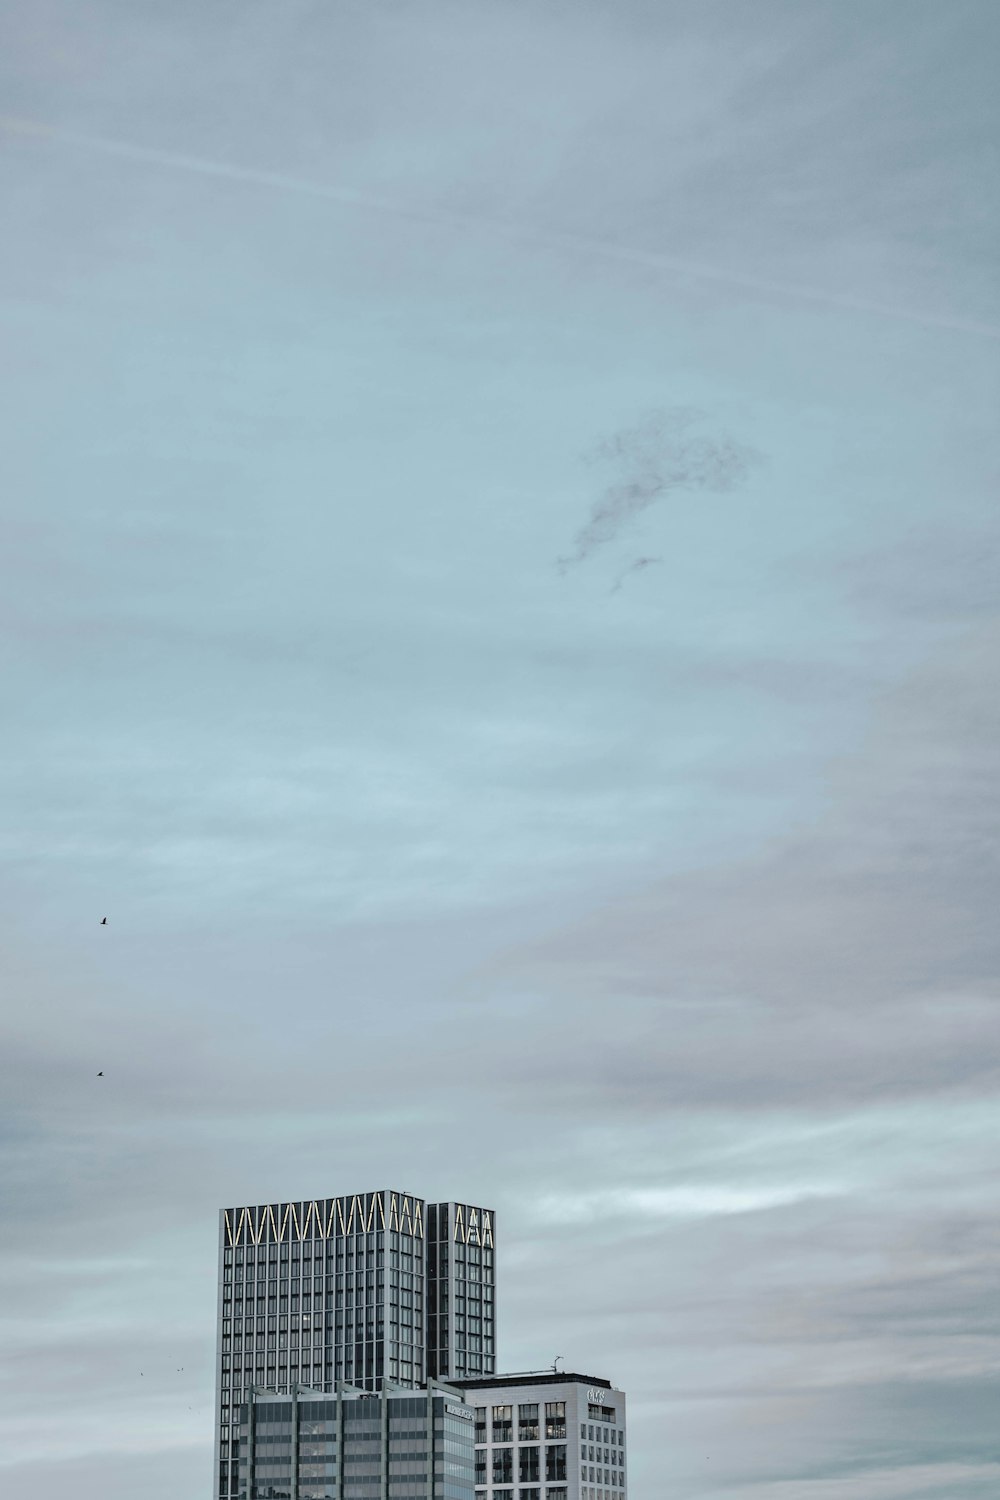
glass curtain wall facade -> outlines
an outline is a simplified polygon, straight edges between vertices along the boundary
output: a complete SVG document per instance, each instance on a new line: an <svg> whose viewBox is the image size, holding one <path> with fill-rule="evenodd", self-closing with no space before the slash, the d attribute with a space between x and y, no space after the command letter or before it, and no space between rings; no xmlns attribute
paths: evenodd
<svg viewBox="0 0 1000 1500"><path fill-rule="evenodd" d="M496 1310L495 1216L490 1209L448 1202L427 1207L427 1367L429 1376L445 1380L478 1378L495 1372Z"/></svg>
<svg viewBox="0 0 1000 1500"><path fill-rule="evenodd" d="M340 1392L335 1396L304 1390L286 1396L252 1391L240 1409L239 1452L236 1464L238 1500L474 1500L473 1413L457 1392L434 1390L417 1393L381 1393Z"/></svg>

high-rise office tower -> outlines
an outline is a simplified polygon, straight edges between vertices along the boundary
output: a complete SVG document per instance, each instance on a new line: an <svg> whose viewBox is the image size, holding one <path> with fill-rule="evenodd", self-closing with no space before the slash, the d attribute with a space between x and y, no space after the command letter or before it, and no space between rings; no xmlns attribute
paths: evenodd
<svg viewBox="0 0 1000 1500"><path fill-rule="evenodd" d="M217 1368L217 1496L236 1495L239 1409L253 1387L286 1394L299 1385L327 1394L344 1382L359 1390L378 1391L385 1385L419 1389L429 1377L475 1379L495 1371L495 1222L492 1210L459 1203L429 1204L411 1194L384 1190L360 1194L225 1209L220 1215Z"/></svg>

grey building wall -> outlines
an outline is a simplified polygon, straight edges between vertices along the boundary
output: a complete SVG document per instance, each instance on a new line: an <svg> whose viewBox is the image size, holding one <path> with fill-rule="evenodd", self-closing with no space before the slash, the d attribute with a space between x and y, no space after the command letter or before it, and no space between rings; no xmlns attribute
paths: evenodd
<svg viewBox="0 0 1000 1500"><path fill-rule="evenodd" d="M438 1388L425 1392L394 1392L384 1389L377 1394L341 1390L335 1395L303 1389L286 1395L252 1391L240 1409L239 1450L236 1462L238 1500L474 1500L473 1459L473 1413L456 1391Z"/></svg>
<svg viewBox="0 0 1000 1500"><path fill-rule="evenodd" d="M572 1373L500 1376L481 1382L455 1382L463 1389L467 1403L476 1410L476 1500L624 1500L627 1495L626 1397L604 1378Z"/></svg>

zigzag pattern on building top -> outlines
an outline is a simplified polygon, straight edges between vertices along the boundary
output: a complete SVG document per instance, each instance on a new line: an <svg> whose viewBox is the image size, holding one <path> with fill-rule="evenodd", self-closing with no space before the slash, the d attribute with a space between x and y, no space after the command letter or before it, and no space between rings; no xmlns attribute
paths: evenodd
<svg viewBox="0 0 1000 1500"><path fill-rule="evenodd" d="M423 1201L409 1196L387 1191L325 1199L224 1209L225 1244L229 1247L351 1236L386 1229L423 1239Z"/></svg>
<svg viewBox="0 0 1000 1500"><path fill-rule="evenodd" d="M467 1205L455 1204L455 1219L453 1231L453 1242L470 1243L490 1248L494 1247L492 1219L489 1211Z"/></svg>

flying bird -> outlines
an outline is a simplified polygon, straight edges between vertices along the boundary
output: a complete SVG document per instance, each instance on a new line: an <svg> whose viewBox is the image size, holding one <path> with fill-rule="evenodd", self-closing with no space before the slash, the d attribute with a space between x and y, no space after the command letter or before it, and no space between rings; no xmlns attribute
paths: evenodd
<svg viewBox="0 0 1000 1500"><path fill-rule="evenodd" d="M106 916L103 916L99 925L107 925L108 920Z"/></svg>
<svg viewBox="0 0 1000 1500"><path fill-rule="evenodd" d="M96 1076L100 1077L104 1077L103 1070L100 1070Z"/></svg>

